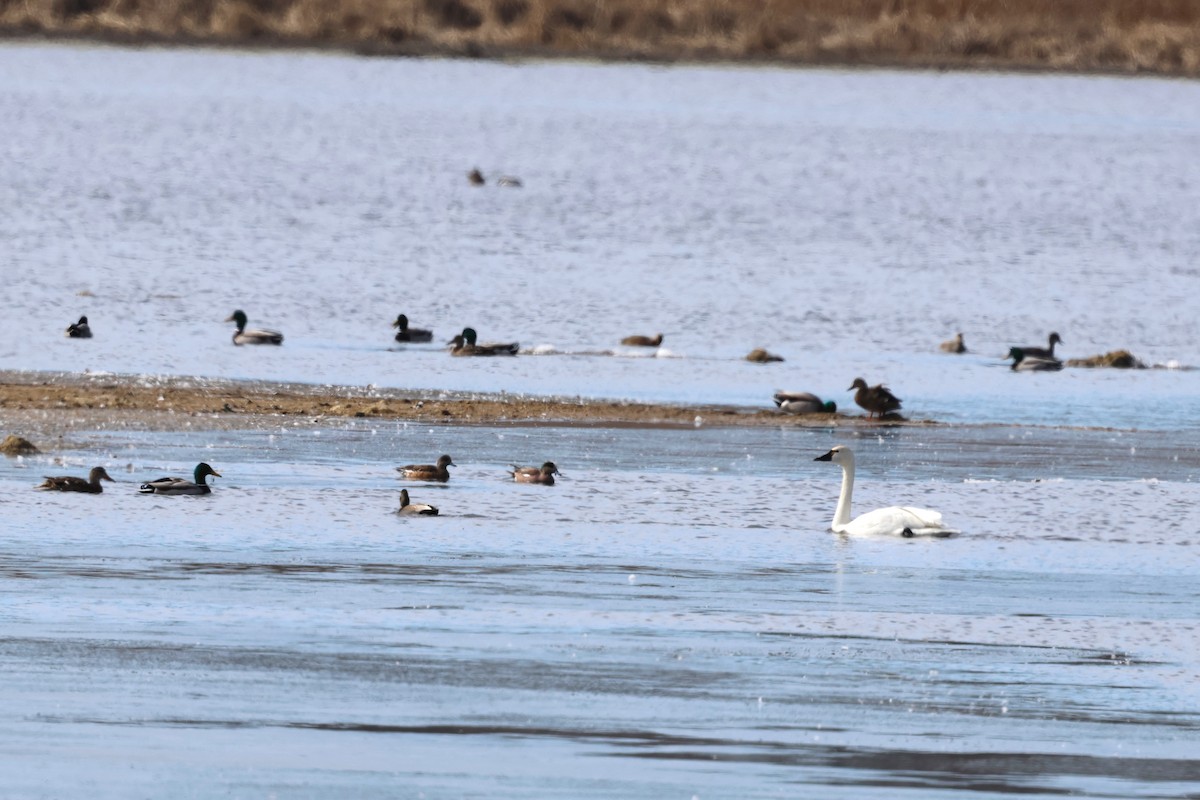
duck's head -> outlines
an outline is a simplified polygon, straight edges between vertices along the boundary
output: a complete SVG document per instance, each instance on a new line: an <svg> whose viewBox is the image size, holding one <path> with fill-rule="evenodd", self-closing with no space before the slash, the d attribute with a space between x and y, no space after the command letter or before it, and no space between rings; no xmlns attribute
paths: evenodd
<svg viewBox="0 0 1200 800"><path fill-rule="evenodd" d="M1062 343L1063 341L1060 336L1057 332L1051 332L1049 336L1049 342L1051 346Z"/></svg>
<svg viewBox="0 0 1200 800"><path fill-rule="evenodd" d="M400 314L392 324L392 327L398 328L401 332L406 331L408 324L408 317L404 314Z"/></svg>
<svg viewBox="0 0 1200 800"><path fill-rule="evenodd" d="M465 327L463 330L461 335L466 344L473 346L477 344L477 333L472 327Z"/></svg>
<svg viewBox="0 0 1200 800"><path fill-rule="evenodd" d="M196 467L194 471L194 483L199 484L205 483L206 476L211 475L217 477L223 477L207 463L201 462Z"/></svg>
<svg viewBox="0 0 1200 800"><path fill-rule="evenodd" d="M450 456L443 454L437 461L437 467L440 469L450 466L457 466L453 462Z"/></svg>
<svg viewBox="0 0 1200 800"><path fill-rule="evenodd" d="M89 324L86 316L81 316L76 324L76 325L81 326L86 326Z"/></svg>
<svg viewBox="0 0 1200 800"><path fill-rule="evenodd" d="M402 489L400 493L400 507L403 508L410 504L410 498L407 489Z"/></svg>
<svg viewBox="0 0 1200 800"><path fill-rule="evenodd" d="M247 323L247 315L240 309L232 313L225 321L226 322L232 321L236 323L238 329L240 330L244 329Z"/></svg>
<svg viewBox="0 0 1200 800"><path fill-rule="evenodd" d="M825 401L822 405L822 409L827 413L835 413L837 410L837 404L833 401Z"/></svg>
<svg viewBox="0 0 1200 800"><path fill-rule="evenodd" d="M541 472L545 474L554 474L561 475L554 462L548 461L541 466Z"/></svg>
<svg viewBox="0 0 1200 800"><path fill-rule="evenodd" d="M485 184L485 179L479 168L473 168L468 174L468 180L473 185L479 186Z"/></svg>
<svg viewBox="0 0 1200 800"><path fill-rule="evenodd" d="M111 478L103 467L95 467L90 471L89 478L90 482L95 483L102 479L110 482L115 482L115 480Z"/></svg>
<svg viewBox="0 0 1200 800"><path fill-rule="evenodd" d="M852 450L846 446L842 445L835 445L826 453L815 458L814 461L826 461L841 464L853 464L854 458Z"/></svg>
<svg viewBox="0 0 1200 800"><path fill-rule="evenodd" d="M860 377L855 379L852 384L847 391L858 389L864 389L868 388L865 380Z"/></svg>

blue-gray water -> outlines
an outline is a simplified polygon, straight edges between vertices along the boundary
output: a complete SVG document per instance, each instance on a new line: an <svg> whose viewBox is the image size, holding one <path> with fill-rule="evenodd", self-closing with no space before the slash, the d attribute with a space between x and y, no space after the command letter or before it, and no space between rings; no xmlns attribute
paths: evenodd
<svg viewBox="0 0 1200 800"><path fill-rule="evenodd" d="M5 796L474 797L1186 797L1200 794L1200 491L1200 371L1181 369L1011 374L998 357L1060 331L1066 357L1126 347L1151 364L1197 365L1199 84L1105 78L374 60L335 56L4 45L0 50L0 203L0 369L212 377L766 405L774 388L814 390L850 407L847 385L856 376L891 384L911 415L955 424L901 429L611 429L427 426L368 420L272 420L229 430L227 420L181 416L177 429L77 428L38 456L0 459L0 764ZM813 459L838 442L859 452L856 510L895 503L937 507L964 535L941 541L848 539L828 533L841 475ZM438 346L394 346L388 324L401 311L442 338L465 325L554 354L487 361L449 358ZM396 466L445 453L459 464L447 486L407 483L415 500L441 506L439 519L398 519ZM188 472L202 459L222 473L210 498L141 497L138 481ZM98 463L120 480L99 497L36 493L42 474L82 474ZM224 319L236 307L288 336L282 348L233 348ZM551 459L567 474L554 488L507 483L505 466ZM470 167L523 178L521 190L467 185ZM664 331L658 358L618 347L620 336ZM758 367L739 358L756 345L784 354L785 364ZM60 330L87 313L97 337L71 342ZM934 352L958 329L974 352L963 357ZM0 434L29 418L0 409Z"/></svg>

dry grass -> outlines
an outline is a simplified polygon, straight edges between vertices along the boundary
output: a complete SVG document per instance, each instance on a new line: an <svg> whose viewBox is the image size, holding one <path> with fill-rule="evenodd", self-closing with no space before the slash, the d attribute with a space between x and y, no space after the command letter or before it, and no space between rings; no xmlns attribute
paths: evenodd
<svg viewBox="0 0 1200 800"><path fill-rule="evenodd" d="M329 46L385 53L462 53L485 56L552 55L669 60L760 60L795 63L951 66L1143 72L1194 76L1200 74L1200 0L0 0L0 34L77 36L137 40Z"/></svg>

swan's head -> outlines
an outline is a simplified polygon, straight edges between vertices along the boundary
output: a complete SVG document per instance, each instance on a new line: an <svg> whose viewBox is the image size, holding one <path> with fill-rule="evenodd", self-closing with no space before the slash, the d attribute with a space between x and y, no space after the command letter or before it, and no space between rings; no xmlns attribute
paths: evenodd
<svg viewBox="0 0 1200 800"><path fill-rule="evenodd" d="M866 389L868 388L865 380L860 377L855 379L851 386L848 390L861 389Z"/></svg>
<svg viewBox="0 0 1200 800"><path fill-rule="evenodd" d="M823 455L816 457L813 461L827 461L843 465L854 463L854 458L853 451L845 445L836 445Z"/></svg>
<svg viewBox="0 0 1200 800"><path fill-rule="evenodd" d="M1063 341L1057 332L1051 332L1049 336L1049 341L1051 348L1056 344L1062 343Z"/></svg>

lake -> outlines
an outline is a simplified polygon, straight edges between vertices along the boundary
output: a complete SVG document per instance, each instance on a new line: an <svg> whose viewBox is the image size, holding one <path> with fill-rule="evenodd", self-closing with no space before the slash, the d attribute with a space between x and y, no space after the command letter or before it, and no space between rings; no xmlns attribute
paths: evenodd
<svg viewBox="0 0 1200 800"><path fill-rule="evenodd" d="M216 378L766 407L775 388L814 391L857 414L847 388L856 376L892 386L909 416L942 425L678 429L419 425L368 419L181 420L177 430L100 426L41 444L47 454L0 460L0 768L7 796L378 797L1190 797L1200 793L1200 358L1197 316L1200 83L1135 78L381 59L307 53L137 49L10 43L0 46L0 137L7 156L0 188L0 370ZM840 442L858 451L857 511L894 503L937 508L964 533L945 540L848 538L829 533L840 470L812 459ZM1066 358L1126 348L1157 369L1013 373L1002 358L1011 345L1041 344L1053 330ZM208 498L139 496L136 484L163 474L188 475L199 460L222 472ZM465 326L528 351L512 359L450 359L441 343ZM98 496L33 492L42 475L81 474L100 463L118 480ZM233 347L228 317L236 309L286 334L282 348ZM447 453L458 463L447 485L400 481L393 468ZM555 487L513 485L505 469L552 459L566 474ZM436 335L430 345L396 344L389 323L401 312ZM399 488L442 509L438 519L397 518ZM660 332L662 348L623 348L622 336ZM70 341L61 331L86 313L96 337ZM785 356L779 365L743 361L754 346ZM959 330L970 353L937 352ZM491 180L478 188L465 177L476 166ZM0 434L17 418L0 408Z"/></svg>

